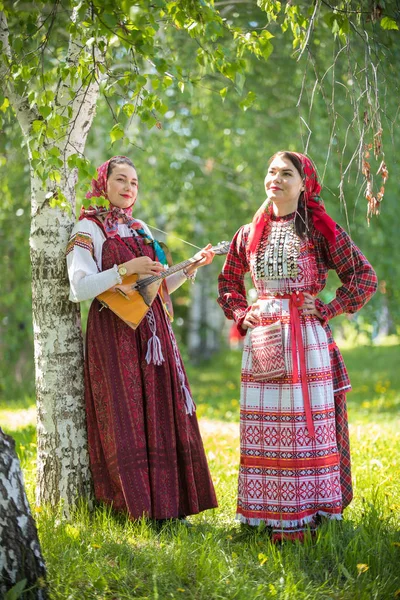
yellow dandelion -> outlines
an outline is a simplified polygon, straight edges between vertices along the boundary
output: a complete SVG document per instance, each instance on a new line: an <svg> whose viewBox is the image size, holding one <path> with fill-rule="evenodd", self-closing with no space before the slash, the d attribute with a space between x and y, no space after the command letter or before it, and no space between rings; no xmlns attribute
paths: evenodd
<svg viewBox="0 0 400 600"><path fill-rule="evenodd" d="M259 553L258 556L258 558L260 566L264 565L268 558L264 553Z"/></svg>
<svg viewBox="0 0 400 600"><path fill-rule="evenodd" d="M93 543L92 545L91 543L91 547L95 549L97 549L101 548L101 545Z"/></svg>
<svg viewBox="0 0 400 600"><path fill-rule="evenodd" d="M184 588L177 588L177 591L183 593L186 591Z"/></svg>
<svg viewBox="0 0 400 600"><path fill-rule="evenodd" d="M78 539L80 535L80 532L78 528L73 526L69 524L68 523L65 527L65 532L70 538L74 539Z"/></svg>
<svg viewBox="0 0 400 600"><path fill-rule="evenodd" d="M231 540L234 538L230 535L229 535L227 536L226 537L227 540Z"/></svg>
<svg viewBox="0 0 400 600"><path fill-rule="evenodd" d="M270 583L269 585L269 589L270 595L275 596L276 596L278 592L277 591L276 586L275 588L274 584Z"/></svg>
<svg viewBox="0 0 400 600"><path fill-rule="evenodd" d="M36 506L35 505L34 510L37 513L41 513L43 510L44 509L40 506Z"/></svg>
<svg viewBox="0 0 400 600"><path fill-rule="evenodd" d="M366 564L360 563L356 565L358 566L357 567L358 573L359 574L366 572L369 568L370 567Z"/></svg>

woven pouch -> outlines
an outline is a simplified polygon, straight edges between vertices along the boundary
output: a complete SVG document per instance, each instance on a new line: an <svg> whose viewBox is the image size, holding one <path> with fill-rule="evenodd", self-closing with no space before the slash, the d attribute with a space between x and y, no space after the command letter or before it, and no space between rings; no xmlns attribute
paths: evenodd
<svg viewBox="0 0 400 600"><path fill-rule="evenodd" d="M284 354L282 331L282 323L279 321L270 325L254 327L251 332L252 371L253 380L260 381L280 378L285 375L286 371L285 367Z"/></svg>

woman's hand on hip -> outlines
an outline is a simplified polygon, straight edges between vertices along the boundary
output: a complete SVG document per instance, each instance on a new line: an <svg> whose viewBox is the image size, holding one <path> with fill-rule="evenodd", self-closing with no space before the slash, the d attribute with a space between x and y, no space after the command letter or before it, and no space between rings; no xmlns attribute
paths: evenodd
<svg viewBox="0 0 400 600"><path fill-rule="evenodd" d="M127 270L127 275L137 274L140 275L156 275L164 270L164 266L160 262L152 260L150 257L146 256L136 258L132 259L124 264Z"/></svg>
<svg viewBox="0 0 400 600"><path fill-rule="evenodd" d="M321 314L316 307L315 304L316 297L312 296L311 294L307 292L303 292L304 298L304 302L302 307L302 313L308 315L313 315L317 316L320 320L324 320Z"/></svg>
<svg viewBox="0 0 400 600"><path fill-rule="evenodd" d="M242 328L246 330L248 328L252 329L259 325L260 321L259 307L257 304L253 305L251 309L246 315L242 323Z"/></svg>

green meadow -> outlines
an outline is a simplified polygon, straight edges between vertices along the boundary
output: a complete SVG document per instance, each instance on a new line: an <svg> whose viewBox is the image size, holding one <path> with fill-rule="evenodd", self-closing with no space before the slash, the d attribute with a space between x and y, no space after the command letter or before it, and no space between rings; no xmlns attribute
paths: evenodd
<svg viewBox="0 0 400 600"><path fill-rule="evenodd" d="M29 400L12 407L1 405L0 422L16 441L32 509L37 521L42 547L48 570L48 579L52 600L194 599L199 600L223 599L380 600L400 597L400 348L395 338L391 345L354 347L343 352L353 382L353 390L348 397L355 499L345 513L343 521L323 524L315 538L302 543L271 544L265 530L242 528L234 519L235 510L239 436L238 427L240 352L225 352L208 362L189 369L189 376L197 403L203 437L219 501L219 508L191 518L192 528L168 523L160 530L148 521L132 522L104 507L98 507L91 511L84 505L79 507L71 520L65 520L59 511L34 506L35 462L35 409Z"/></svg>

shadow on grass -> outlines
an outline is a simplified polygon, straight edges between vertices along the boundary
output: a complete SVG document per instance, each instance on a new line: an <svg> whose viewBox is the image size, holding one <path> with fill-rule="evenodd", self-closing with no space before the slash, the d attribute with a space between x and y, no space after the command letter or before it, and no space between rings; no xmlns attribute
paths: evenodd
<svg viewBox="0 0 400 600"><path fill-rule="evenodd" d="M83 504L70 522L63 521L53 512L45 510L39 517L42 543L46 551L50 581L57 598L95 598L97 593L116 594L118 598L181 597L205 600L216 598L260 598L273 597L322 599L331 598L380 598L393 598L400 584L400 578L396 568L399 550L397 546L400 536L388 519L383 519L373 507L368 507L361 521L326 522L320 527L315 538L306 540L304 544L286 542L278 546L271 543L266 532L219 519L215 511L192 518L195 527L188 529L180 525L169 525L158 530L147 520L131 521L103 506L98 506L92 513Z"/></svg>

